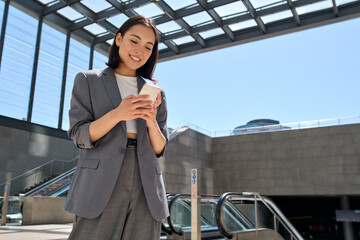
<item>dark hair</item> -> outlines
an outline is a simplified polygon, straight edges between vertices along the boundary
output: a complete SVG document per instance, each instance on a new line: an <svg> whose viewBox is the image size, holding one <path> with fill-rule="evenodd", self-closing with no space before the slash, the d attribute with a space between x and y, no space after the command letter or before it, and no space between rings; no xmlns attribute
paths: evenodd
<svg viewBox="0 0 360 240"><path fill-rule="evenodd" d="M121 60L119 54L119 48L116 44L116 35L121 32L122 38L130 28L135 25L140 24L153 29L155 36L155 42L152 51L151 55L147 61L143 66L136 70L136 73L145 78L147 78L156 82L152 77L158 57L158 46L159 38L158 33L153 20L144 16L140 15L135 15L128 19L117 31L115 35L113 43L109 50L109 56L108 61L106 65L113 68L113 69L117 68Z"/></svg>

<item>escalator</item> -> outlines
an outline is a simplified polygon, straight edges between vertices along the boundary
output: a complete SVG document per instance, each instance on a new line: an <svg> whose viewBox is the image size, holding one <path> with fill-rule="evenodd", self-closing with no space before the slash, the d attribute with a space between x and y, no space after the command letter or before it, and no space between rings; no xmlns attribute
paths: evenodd
<svg viewBox="0 0 360 240"><path fill-rule="evenodd" d="M303 238L294 227L287 219L273 201L269 198L262 196L258 193L245 192L243 193L232 193L231 192L222 194L218 201L216 212L216 217L217 225L222 235L228 239L237 239L248 240L263 239L286 240L303 240ZM230 205L238 214L242 215L242 218L246 218L250 224L244 228L241 229L233 225L233 219L229 219L226 209Z"/></svg>
<svg viewBox="0 0 360 240"><path fill-rule="evenodd" d="M74 174L76 168L73 168L56 177L45 183L25 193L24 196L38 196L57 197L66 197L71 184L71 181Z"/></svg>
<svg viewBox="0 0 360 240"><path fill-rule="evenodd" d="M202 239L241 239L248 240L263 239L286 240L303 240L301 236L281 212L277 206L268 198L262 196L257 193L225 193L222 195L201 195L201 233ZM162 235L161 239L191 239L191 194L167 194L170 216L162 222ZM66 197L68 192L75 169L71 169L58 177L27 193L26 196L41 196Z"/></svg>
<svg viewBox="0 0 360 240"><path fill-rule="evenodd" d="M253 240L304 240L301 236L271 200L256 193L225 193L221 196L215 195L201 195L201 239L230 239ZM166 221L168 227L176 237L172 236L170 239L179 239L184 240L191 239L191 198L190 194L177 194L169 198L169 207L170 215Z"/></svg>

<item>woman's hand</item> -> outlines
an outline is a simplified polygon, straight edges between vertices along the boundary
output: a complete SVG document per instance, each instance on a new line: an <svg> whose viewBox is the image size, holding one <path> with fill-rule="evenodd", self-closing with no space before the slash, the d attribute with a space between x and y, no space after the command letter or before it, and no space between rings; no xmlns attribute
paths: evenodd
<svg viewBox="0 0 360 240"><path fill-rule="evenodd" d="M147 121L146 122L146 123L149 128L157 126L156 116L157 112L157 108L161 103L161 94L159 93L156 100L152 105L150 110L141 117L142 118Z"/></svg>
<svg viewBox="0 0 360 240"><path fill-rule="evenodd" d="M152 100L145 100L150 96L145 95L136 97L133 95L129 95L122 100L118 107L112 110L100 118L94 121L90 124L89 131L90 141L94 142L98 140L106 134L117 124L121 121L124 121L138 118L150 113L152 110Z"/></svg>
<svg viewBox="0 0 360 240"><path fill-rule="evenodd" d="M149 135L151 144L154 151L154 152L157 156L160 155L164 148L166 143L166 140L159 127L158 123L156 119L157 112L157 108L161 103L161 94L159 93L157 97L157 99L152 106L151 111L145 114L141 117L145 120L148 127Z"/></svg>
<svg viewBox="0 0 360 240"><path fill-rule="evenodd" d="M143 117L147 114L150 114L153 108L151 100L145 100L150 96L146 95L143 95L136 97L132 94L122 99L121 103L119 105L115 110L114 108L114 114L116 118L120 121L125 121Z"/></svg>

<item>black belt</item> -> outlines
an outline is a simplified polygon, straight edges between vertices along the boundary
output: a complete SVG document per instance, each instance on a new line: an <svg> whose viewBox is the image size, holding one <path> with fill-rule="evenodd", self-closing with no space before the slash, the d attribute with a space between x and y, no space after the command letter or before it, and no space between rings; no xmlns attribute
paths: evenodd
<svg viewBox="0 0 360 240"><path fill-rule="evenodd" d="M137 139L128 138L127 141L127 147L136 147L137 145Z"/></svg>

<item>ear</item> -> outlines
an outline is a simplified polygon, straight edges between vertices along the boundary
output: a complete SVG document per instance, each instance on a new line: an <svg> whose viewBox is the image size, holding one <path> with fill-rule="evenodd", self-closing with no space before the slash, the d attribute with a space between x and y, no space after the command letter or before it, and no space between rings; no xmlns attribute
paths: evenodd
<svg viewBox="0 0 360 240"><path fill-rule="evenodd" d="M122 39L122 37L121 33L118 33L116 36L115 40L116 46L118 46L119 47L121 43Z"/></svg>

